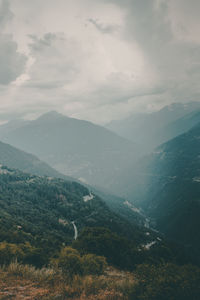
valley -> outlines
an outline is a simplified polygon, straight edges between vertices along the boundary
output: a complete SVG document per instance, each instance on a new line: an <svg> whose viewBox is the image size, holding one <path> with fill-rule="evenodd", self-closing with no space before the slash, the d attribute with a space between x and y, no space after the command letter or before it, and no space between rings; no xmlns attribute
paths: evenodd
<svg viewBox="0 0 200 300"><path fill-rule="evenodd" d="M19 264L13 265L17 272L26 272L24 268L33 265L36 271L49 268L47 272L53 272L55 280L59 276L67 276L68 280L76 274L84 280L85 276L93 276L95 272L109 280L109 268L114 268L116 272L130 272L138 278L137 282L132 282L131 275L126 275L130 280L131 289L125 297L126 292L122 286L118 299L129 299L138 293L136 287L140 285L140 268L155 268L156 273L161 266L175 268L173 272L178 274L179 268L192 263L199 270L200 263L198 254L200 250L199 225L200 207L199 197L200 193L199 172L200 126L198 122L199 112L188 112L186 108L185 115L173 113L173 118L166 118L167 128L177 128L177 136L154 148L150 153L144 153L140 145L131 142L95 125L70 118L51 112L34 121L20 122L16 129L9 124L0 126L0 134L3 140L0 145L0 263L8 266L3 271L6 277L13 272L8 270L16 258ZM91 132L93 132L94 144L88 148L87 140L91 139ZM89 150L90 167L85 162L85 155ZM75 165L84 164L83 174ZM55 140L62 126L63 131L59 139ZM64 164L62 168L57 165L58 160ZM48 278L43 288L48 289ZM184 270L185 275L189 281L188 272ZM18 273L21 278L27 274ZM112 290L111 283L106 287ZM98 271L94 271L98 262ZM118 167L113 169L117 161ZM99 139L97 146L95 139ZM69 264L66 270L65 264Z"/></svg>

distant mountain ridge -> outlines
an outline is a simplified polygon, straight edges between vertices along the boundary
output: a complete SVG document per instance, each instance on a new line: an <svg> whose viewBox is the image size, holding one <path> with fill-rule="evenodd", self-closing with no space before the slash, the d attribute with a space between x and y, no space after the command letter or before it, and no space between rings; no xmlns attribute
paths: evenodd
<svg viewBox="0 0 200 300"><path fill-rule="evenodd" d="M71 118L62 115L55 112L50 112L33 121L26 122L15 129L6 130L5 124L2 131L0 126L0 137L3 141L27 152L34 154L60 172L85 181L90 184L108 188L115 179L116 172L128 165L130 161L134 161L138 154L137 147L131 142L100 126L94 124L90 122Z"/></svg>
<svg viewBox="0 0 200 300"><path fill-rule="evenodd" d="M160 110L152 113L136 114L124 120L114 121L110 122L106 127L120 135L141 145L147 153L152 151L156 147L161 144L188 130L193 126L198 123L197 116L195 122L195 113L200 113L200 102L193 102L184 104L180 103L174 103L168 106L166 106ZM192 115L194 119L192 121Z"/></svg>
<svg viewBox="0 0 200 300"><path fill-rule="evenodd" d="M186 132L196 125L200 122L200 108L199 110L190 112L192 113L187 114L171 123L166 126L165 129L164 136L160 136L160 140L164 142L165 141L167 141L173 138Z"/></svg>

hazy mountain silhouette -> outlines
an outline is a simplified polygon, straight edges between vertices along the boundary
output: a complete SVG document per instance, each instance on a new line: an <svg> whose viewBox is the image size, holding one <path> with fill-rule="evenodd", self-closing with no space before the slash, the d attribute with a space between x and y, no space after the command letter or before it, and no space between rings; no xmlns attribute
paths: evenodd
<svg viewBox="0 0 200 300"><path fill-rule="evenodd" d="M102 186L108 188L115 180L116 173L127 166L132 161L134 161L138 153L135 145L131 142L102 127L86 121L70 118L54 112L49 112L36 120L27 122L15 128L7 130L5 124L3 132L0 127L0 135L2 140L12 145L37 156L42 160L49 164L56 169L64 174L72 176L94 185Z"/></svg>
<svg viewBox="0 0 200 300"><path fill-rule="evenodd" d="M107 128L120 135L141 145L141 146L146 153L150 152L157 146L188 130L198 122L198 116L195 117L195 114L200 111L200 102L186 103L188 104L175 103L165 107L158 111L151 113L140 114L136 114L124 120L114 121L110 122L107 126Z"/></svg>
<svg viewBox="0 0 200 300"><path fill-rule="evenodd" d="M35 156L18 149L8 144L1 142L0 143L0 164L4 165L10 168L14 168L29 173L42 176L58 177L63 178L70 180L72 178L63 175L55 170L47 164L40 160Z"/></svg>

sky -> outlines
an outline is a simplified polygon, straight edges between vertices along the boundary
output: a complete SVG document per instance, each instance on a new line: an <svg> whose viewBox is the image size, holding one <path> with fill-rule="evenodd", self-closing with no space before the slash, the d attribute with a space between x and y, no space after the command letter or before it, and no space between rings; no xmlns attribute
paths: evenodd
<svg viewBox="0 0 200 300"><path fill-rule="evenodd" d="M45 112L55 110L72 117L88 120L100 124L104 124L114 119L124 119L133 113L157 110L173 102L179 102L200 101L200 22L199 18L200 0L51 0L0 0L0 122L22 117L26 119L32 119Z"/></svg>

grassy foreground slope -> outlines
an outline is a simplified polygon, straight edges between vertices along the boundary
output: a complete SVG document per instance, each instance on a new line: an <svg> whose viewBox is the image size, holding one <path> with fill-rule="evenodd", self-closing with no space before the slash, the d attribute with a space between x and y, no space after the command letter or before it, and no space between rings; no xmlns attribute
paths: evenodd
<svg viewBox="0 0 200 300"><path fill-rule="evenodd" d="M132 273L117 270L113 268L108 268L103 274L98 276L94 275L81 276L77 275L72 278L65 277L61 270L56 270L52 268L45 268L37 270L33 267L26 265L24 266L17 263L12 263L9 267L0 269L0 299L23 299L28 300L32 299L51 300L56 299L65 300L69 299L78 300L152 300L198 300L200 291L200 269L192 266L184 266L180 267L172 264L168 264L156 266L148 265L141 265Z"/></svg>

